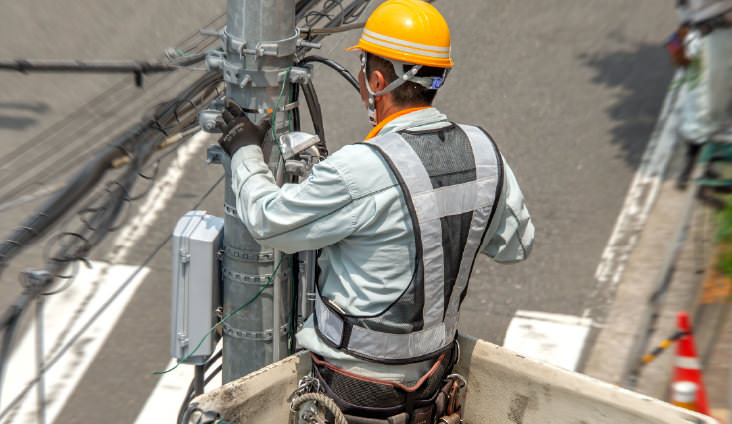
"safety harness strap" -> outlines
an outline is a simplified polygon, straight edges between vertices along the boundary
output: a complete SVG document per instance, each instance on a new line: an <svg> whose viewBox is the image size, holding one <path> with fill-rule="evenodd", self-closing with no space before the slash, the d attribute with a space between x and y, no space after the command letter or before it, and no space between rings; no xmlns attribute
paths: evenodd
<svg viewBox="0 0 732 424"><path fill-rule="evenodd" d="M466 289L474 260L495 210L495 204L502 188L502 160L493 142L480 128L464 125L459 125L470 141L475 163L476 180L449 186L433 188L428 172L417 154L403 137L397 133L391 133L365 141L383 155L402 184L415 228L415 243L421 252L424 274L411 289L423 292L424 303L422 307L422 330L405 333L391 333L370 329L358 321L366 318L349 316L318 293L315 304L315 327L321 338L335 347L359 357L385 363L413 362L428 358L450 345L456 333L458 313L462 293ZM445 302L444 259L441 218L460 214L472 211L470 227L455 283L446 307Z"/></svg>
<svg viewBox="0 0 732 424"><path fill-rule="evenodd" d="M315 302L315 324L318 334L333 346L362 358L385 363L395 363L416 362L426 359L447 346L454 334L448 336L442 323L420 331L402 334L380 332L355 325L350 320L346 320L325 303L328 301L317 294Z"/></svg>

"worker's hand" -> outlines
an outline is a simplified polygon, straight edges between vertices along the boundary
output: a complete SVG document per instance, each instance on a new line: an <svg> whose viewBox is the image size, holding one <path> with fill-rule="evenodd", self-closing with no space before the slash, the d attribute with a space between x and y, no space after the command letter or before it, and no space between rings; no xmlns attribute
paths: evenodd
<svg viewBox="0 0 732 424"><path fill-rule="evenodd" d="M225 107L223 111L221 117L217 118L217 127L221 129L223 134L218 142L221 146L229 155L233 155L239 148L249 145L261 145L267 132L271 127L271 117L266 117L257 125L251 122L240 107L232 100L227 98L225 102Z"/></svg>

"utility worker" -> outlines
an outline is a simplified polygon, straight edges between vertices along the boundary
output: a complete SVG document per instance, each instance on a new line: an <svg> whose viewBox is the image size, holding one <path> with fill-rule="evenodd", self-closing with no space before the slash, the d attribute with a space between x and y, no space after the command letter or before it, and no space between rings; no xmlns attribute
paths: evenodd
<svg viewBox="0 0 732 424"><path fill-rule="evenodd" d="M312 174L303 183L277 187L259 146L267 126L255 127L231 101L224 114L225 132L220 143L232 156L232 183L241 219L259 243L290 253L321 248L315 310L297 335L298 343L313 353L313 371L324 389L348 415L382 419L375 422L420 422L441 417L433 403L457 355L453 355L459 310L477 253L481 252L500 262L518 262L529 256L535 231L515 176L489 135L479 127L454 123L431 105L452 64L448 25L433 5L417 0L388 0L373 11L354 50L361 52L360 92L374 128L361 143L344 147L313 167Z"/></svg>

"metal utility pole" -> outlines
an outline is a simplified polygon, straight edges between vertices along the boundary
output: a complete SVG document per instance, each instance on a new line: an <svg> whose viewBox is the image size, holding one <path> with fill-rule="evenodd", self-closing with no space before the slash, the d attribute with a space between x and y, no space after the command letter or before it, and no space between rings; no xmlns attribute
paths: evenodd
<svg viewBox="0 0 732 424"><path fill-rule="evenodd" d="M260 246L252 237L237 215L235 196L231 188L231 170L227 158L222 158L219 151L219 159L226 171L225 215L222 266L224 316L251 300L269 283L256 300L223 323L223 381L228 382L288 355L289 320L292 300L292 266L290 257ZM207 63L209 68L222 70L226 86L226 95L234 100L248 113L251 120L256 122L276 109L273 127L278 135L290 127L289 117L291 85L288 76L299 40L295 15L295 0L227 0L227 24L223 33L224 54L208 54ZM276 146L269 155L270 167L280 183L284 182L284 173ZM211 123L202 118L205 127ZM269 149L265 143L265 155Z"/></svg>

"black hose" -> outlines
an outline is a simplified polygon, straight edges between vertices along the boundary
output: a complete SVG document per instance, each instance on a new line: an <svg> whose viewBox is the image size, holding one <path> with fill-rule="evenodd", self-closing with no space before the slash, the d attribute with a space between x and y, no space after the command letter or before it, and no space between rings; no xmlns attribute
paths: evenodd
<svg viewBox="0 0 732 424"><path fill-rule="evenodd" d="M331 68L336 71L344 78L348 81L351 86L359 92L359 83L355 77L344 67L333 60L320 56L314 55L310 55L305 57L298 62L296 66L301 66L308 63L312 62L316 62L321 63Z"/></svg>

